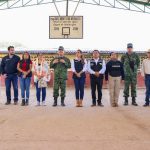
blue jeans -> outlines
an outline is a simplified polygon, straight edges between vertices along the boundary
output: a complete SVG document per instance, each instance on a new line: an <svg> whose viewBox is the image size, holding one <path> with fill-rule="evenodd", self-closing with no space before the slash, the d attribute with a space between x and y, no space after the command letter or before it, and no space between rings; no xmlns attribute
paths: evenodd
<svg viewBox="0 0 150 150"><path fill-rule="evenodd" d="M12 82L14 93L14 102L17 102L18 100L18 79L17 74L11 74L7 75L7 76L5 80L6 91L7 101L7 102L11 102L11 84Z"/></svg>
<svg viewBox="0 0 150 150"><path fill-rule="evenodd" d="M24 78L20 77L19 78L21 91L21 95L22 99L26 99L24 98L29 99L30 91L30 89L31 77Z"/></svg>
<svg viewBox="0 0 150 150"><path fill-rule="evenodd" d="M40 102L41 94L41 90L42 92L42 102L45 101L46 95L46 88L38 88L38 83L39 82L35 83L36 87L36 93L37 101Z"/></svg>
<svg viewBox="0 0 150 150"><path fill-rule="evenodd" d="M79 100L83 100L84 94L84 90L85 78L81 78L83 77L79 78L74 78L75 90L76 99Z"/></svg>
<svg viewBox="0 0 150 150"><path fill-rule="evenodd" d="M146 93L146 100L145 98L146 104L149 104L150 92L150 75L145 75L145 79Z"/></svg>

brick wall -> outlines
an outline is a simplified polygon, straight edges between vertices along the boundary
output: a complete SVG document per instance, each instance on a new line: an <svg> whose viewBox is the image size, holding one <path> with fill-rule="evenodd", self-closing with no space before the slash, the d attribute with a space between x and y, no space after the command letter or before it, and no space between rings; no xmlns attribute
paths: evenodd
<svg viewBox="0 0 150 150"><path fill-rule="evenodd" d="M70 71L68 71L68 75L67 86L72 87L74 86L74 83L72 77L72 72ZM144 80L140 73L138 75L138 87L140 88L144 88L145 87L144 82ZM90 80L88 72L86 75L86 85L84 86L89 87L90 87ZM48 84L51 88L53 85L53 78L54 80L53 71L51 74L51 79L49 83ZM2 76L1 79L1 86L4 86L4 80ZM31 81L32 86L31 87L35 86L34 85L33 78L32 79L32 83ZM102 87L106 88L106 85L104 80L104 86Z"/></svg>

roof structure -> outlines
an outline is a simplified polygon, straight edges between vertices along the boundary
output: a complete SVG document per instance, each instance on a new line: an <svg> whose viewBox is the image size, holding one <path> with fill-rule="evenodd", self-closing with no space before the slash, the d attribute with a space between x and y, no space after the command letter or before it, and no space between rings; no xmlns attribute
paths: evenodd
<svg viewBox="0 0 150 150"><path fill-rule="evenodd" d="M31 54L36 54L40 53L47 54L53 54L57 53L57 50L16 50L15 52L18 54L22 54L22 53L27 51ZM108 50L106 51L102 50L98 50L103 54L109 54L109 53L114 51L115 52L119 54L127 53L126 52L126 50L120 50L122 51L116 50L118 51L114 50ZM66 50L65 53L68 54L75 54L76 52L76 50ZM84 50L83 53L87 54L91 54L92 52L92 50ZM146 51L136 51L136 53L141 54L146 54ZM5 50L1 50L0 53L2 54L6 54L9 53Z"/></svg>
<svg viewBox="0 0 150 150"><path fill-rule="evenodd" d="M150 0L0 0L0 10L2 10L16 8L31 6L38 5L46 4L50 4L50 3L55 5L55 6L57 10L57 3L63 2L72 3L77 3L77 5L76 10L79 4L88 4L101 6L115 8L121 9L134 11L146 13L150 13Z"/></svg>

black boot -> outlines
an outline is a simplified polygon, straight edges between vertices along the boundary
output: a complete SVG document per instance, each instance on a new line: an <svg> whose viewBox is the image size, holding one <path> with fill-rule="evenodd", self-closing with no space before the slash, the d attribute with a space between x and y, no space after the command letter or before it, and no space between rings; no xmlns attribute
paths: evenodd
<svg viewBox="0 0 150 150"><path fill-rule="evenodd" d="M64 99L65 98L61 98L61 106L65 107L63 106L65 106Z"/></svg>
<svg viewBox="0 0 150 150"><path fill-rule="evenodd" d="M127 106L128 104L128 97L125 97L125 100L124 105Z"/></svg>
<svg viewBox="0 0 150 150"><path fill-rule="evenodd" d="M98 106L103 107L104 107L104 106L101 101L102 100L97 100Z"/></svg>
<svg viewBox="0 0 150 150"><path fill-rule="evenodd" d="M26 99L25 105L28 106L29 104L29 99Z"/></svg>
<svg viewBox="0 0 150 150"><path fill-rule="evenodd" d="M96 105L96 100L94 99L93 98L91 107L95 107Z"/></svg>
<svg viewBox="0 0 150 150"><path fill-rule="evenodd" d="M139 105L136 103L136 98L134 97L132 97L132 105L137 106Z"/></svg>
<svg viewBox="0 0 150 150"><path fill-rule="evenodd" d="M14 98L14 105L18 105L18 98Z"/></svg>
<svg viewBox="0 0 150 150"><path fill-rule="evenodd" d="M97 105L94 103L90 106L93 107Z"/></svg>
<svg viewBox="0 0 150 150"><path fill-rule="evenodd" d="M6 105L10 105L11 103L12 102L8 101L4 104Z"/></svg>
<svg viewBox="0 0 150 150"><path fill-rule="evenodd" d="M146 97L145 102L146 103L142 106L145 107L149 106L149 98Z"/></svg>
<svg viewBox="0 0 150 150"><path fill-rule="evenodd" d="M142 106L144 107L148 107L150 105L146 103Z"/></svg>
<svg viewBox="0 0 150 150"><path fill-rule="evenodd" d="M54 98L53 108L54 107L58 106L57 105L57 98Z"/></svg>
<svg viewBox="0 0 150 150"><path fill-rule="evenodd" d="M22 101L21 106L25 106L25 99L22 99Z"/></svg>

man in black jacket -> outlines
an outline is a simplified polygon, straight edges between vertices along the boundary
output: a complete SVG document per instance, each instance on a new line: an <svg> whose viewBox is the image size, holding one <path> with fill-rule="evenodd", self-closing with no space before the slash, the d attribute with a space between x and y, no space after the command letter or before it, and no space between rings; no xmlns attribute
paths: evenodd
<svg viewBox="0 0 150 150"><path fill-rule="evenodd" d="M0 76L2 72L1 67L1 63L2 59L0 57Z"/></svg>
<svg viewBox="0 0 150 150"><path fill-rule="evenodd" d="M17 69L17 65L20 59L19 56L15 55L15 51L13 46L9 46L8 49L8 55L2 58L1 66L2 72L2 74L5 79L6 92L7 100L6 105L12 104L11 103L11 83L12 83L14 91L14 104L17 105L18 103L18 82L17 71L18 73Z"/></svg>

